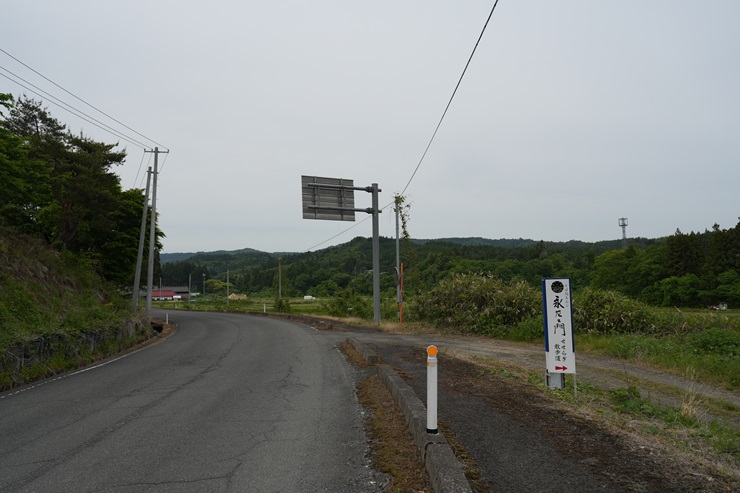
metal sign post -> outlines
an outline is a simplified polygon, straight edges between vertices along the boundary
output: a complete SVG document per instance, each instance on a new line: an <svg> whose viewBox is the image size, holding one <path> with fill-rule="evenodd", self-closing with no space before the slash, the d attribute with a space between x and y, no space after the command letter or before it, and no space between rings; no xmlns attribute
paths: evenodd
<svg viewBox="0 0 740 493"><path fill-rule="evenodd" d="M380 312L380 270L379 247L379 213L381 212L379 206L379 189L377 183L373 183L371 188L372 198L372 226L373 236L372 240L373 252L373 287L374 309L374 323L379 324L381 319Z"/></svg>
<svg viewBox="0 0 740 493"><path fill-rule="evenodd" d="M546 356L546 379L549 389L564 389L564 374L571 373L575 375L576 371L574 340L572 321L572 296L570 278L562 278L558 279L542 279L542 293L544 317L544 333Z"/></svg>
<svg viewBox="0 0 740 493"><path fill-rule="evenodd" d="M349 221L355 221L354 212L364 212L372 215L373 222L372 226L373 234L372 242L373 248L373 286L374 308L374 323L380 323L380 282L379 237L379 213L382 212L379 207L378 193L381 191L376 183L369 187L354 187L352 180L337 178L331 178L302 175L302 203L304 219L315 219ZM354 208L354 190L361 190L372 194L372 207L365 209Z"/></svg>

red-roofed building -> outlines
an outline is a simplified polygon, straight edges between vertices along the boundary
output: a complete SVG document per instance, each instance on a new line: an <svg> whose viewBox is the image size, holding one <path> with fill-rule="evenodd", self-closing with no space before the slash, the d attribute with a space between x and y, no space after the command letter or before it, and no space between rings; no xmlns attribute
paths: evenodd
<svg viewBox="0 0 740 493"><path fill-rule="evenodd" d="M174 300L175 291L170 289L168 290L164 289L160 290L156 290L152 289L152 301L170 301Z"/></svg>
<svg viewBox="0 0 740 493"><path fill-rule="evenodd" d="M152 291L152 301L188 301L191 297L190 292L187 286L162 286L162 288L154 287ZM146 289L145 288L140 291L141 298L145 299L147 295Z"/></svg>

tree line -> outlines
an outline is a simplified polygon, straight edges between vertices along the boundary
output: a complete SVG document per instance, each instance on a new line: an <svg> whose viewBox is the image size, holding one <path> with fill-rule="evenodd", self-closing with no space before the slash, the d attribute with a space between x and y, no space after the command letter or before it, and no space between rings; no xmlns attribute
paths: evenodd
<svg viewBox="0 0 740 493"><path fill-rule="evenodd" d="M523 282L538 288L543 277L570 277L576 289L586 288L612 290L646 303L661 306L698 307L725 303L736 308L740 303L740 222L731 229L722 229L718 224L702 233L676 233L668 237L655 239L630 238L628 248L623 250L621 240L588 243L579 241L555 242L524 240L488 240L477 238L455 238L440 240L409 240L401 248L401 259L406 265L404 280L407 298L428 292L453 275L475 273L488 275L507 283ZM213 282L209 284L211 293L225 292L225 271L230 270L230 290L256 296L275 296L278 283L278 264L281 258L282 290L284 296L297 297L308 295L319 297L343 295L347 292L366 296L372 294L372 247L370 238L357 237L349 242L314 252L294 254L273 254L261 252L221 252L217 255L202 253L183 261L162 264L164 283L184 284L190 271L199 276L206 271ZM380 238L381 288L388 297L395 296L395 239Z"/></svg>
<svg viewBox="0 0 740 493"><path fill-rule="evenodd" d="M8 230L40 238L53 247L86 263L104 279L120 287L132 287L135 269L144 196L142 189L123 189L114 168L124 163L127 152L114 150L117 145L99 142L82 134L73 134L39 102L23 96L16 100L9 94L0 94L0 181L2 188L0 199L0 225ZM157 229L158 240L164 235Z"/></svg>

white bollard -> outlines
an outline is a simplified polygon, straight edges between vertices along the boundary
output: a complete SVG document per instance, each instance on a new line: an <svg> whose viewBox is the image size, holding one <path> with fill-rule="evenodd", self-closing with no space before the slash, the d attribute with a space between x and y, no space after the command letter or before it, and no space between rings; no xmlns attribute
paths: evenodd
<svg viewBox="0 0 740 493"><path fill-rule="evenodd" d="M437 355L438 351L436 346L430 345L427 349L427 427L426 432L430 434L438 434L437 416Z"/></svg>

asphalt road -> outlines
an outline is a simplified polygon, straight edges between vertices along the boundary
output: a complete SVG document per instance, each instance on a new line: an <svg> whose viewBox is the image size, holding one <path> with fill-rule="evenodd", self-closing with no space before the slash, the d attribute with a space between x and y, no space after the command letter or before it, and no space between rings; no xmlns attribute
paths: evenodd
<svg viewBox="0 0 740 493"><path fill-rule="evenodd" d="M343 336L281 320L243 315L177 312L169 315L178 326L176 333L159 343L119 359L21 389L0 394L0 491L77 492L215 492L238 491L261 492L378 492L382 478L369 466L361 410L353 391L359 374L335 348Z"/></svg>

